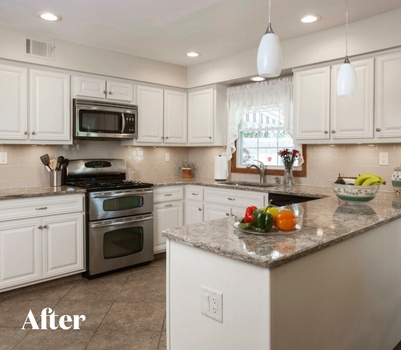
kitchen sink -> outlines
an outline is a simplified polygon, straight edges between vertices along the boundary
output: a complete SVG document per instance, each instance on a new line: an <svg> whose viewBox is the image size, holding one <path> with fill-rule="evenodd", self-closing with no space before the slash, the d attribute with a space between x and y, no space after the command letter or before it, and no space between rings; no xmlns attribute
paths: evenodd
<svg viewBox="0 0 401 350"><path fill-rule="evenodd" d="M219 182L219 184L224 185L238 186L257 187L274 187L278 185L271 183L260 183L254 182L236 181L221 181L223 182Z"/></svg>

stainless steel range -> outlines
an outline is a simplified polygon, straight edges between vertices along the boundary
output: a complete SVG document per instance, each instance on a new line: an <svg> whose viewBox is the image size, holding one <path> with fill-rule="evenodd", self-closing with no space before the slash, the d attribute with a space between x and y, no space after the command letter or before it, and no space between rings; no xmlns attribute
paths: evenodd
<svg viewBox="0 0 401 350"><path fill-rule="evenodd" d="M122 159L78 159L69 161L66 177L66 184L87 189L87 205L86 209L87 223L87 276L91 277L106 272L153 260L153 191L152 184L139 182L126 181L126 162Z"/></svg>

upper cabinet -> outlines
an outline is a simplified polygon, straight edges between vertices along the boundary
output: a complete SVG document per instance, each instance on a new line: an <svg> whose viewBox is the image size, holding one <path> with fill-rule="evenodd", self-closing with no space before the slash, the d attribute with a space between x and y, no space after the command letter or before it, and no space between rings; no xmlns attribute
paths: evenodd
<svg viewBox="0 0 401 350"><path fill-rule="evenodd" d="M353 96L345 97L338 97L336 90L337 75L341 65L328 66L296 71L294 73L294 92L295 138L302 143L348 143L354 140L372 142L374 135L373 107L374 101L374 58L355 61L351 62L357 74L358 86Z"/></svg>
<svg viewBox="0 0 401 350"><path fill-rule="evenodd" d="M401 134L401 52L397 52L377 57L376 62L375 91L376 95L375 112L375 126L376 136L380 141L399 142L399 138ZM391 138L398 138L396 139L391 140Z"/></svg>
<svg viewBox="0 0 401 350"><path fill-rule="evenodd" d="M126 140L122 141L122 145L172 145L185 146L187 142L187 93L182 91L167 89L152 86L138 85L136 90L138 109L138 140Z"/></svg>
<svg viewBox="0 0 401 350"><path fill-rule="evenodd" d="M227 120L226 95L226 88L221 86L215 86L213 87L188 91L188 144L193 145L206 146L204 145L222 146L226 144Z"/></svg>
<svg viewBox="0 0 401 350"><path fill-rule="evenodd" d="M101 99L106 99L112 101L116 101L133 102L133 84L128 82L113 80L90 76L73 76L73 97L87 97Z"/></svg>
<svg viewBox="0 0 401 350"><path fill-rule="evenodd" d="M0 65L0 98L2 109L0 115L0 142L7 144L68 144L72 142L71 135L70 106L70 75L50 70L32 69L21 66Z"/></svg>

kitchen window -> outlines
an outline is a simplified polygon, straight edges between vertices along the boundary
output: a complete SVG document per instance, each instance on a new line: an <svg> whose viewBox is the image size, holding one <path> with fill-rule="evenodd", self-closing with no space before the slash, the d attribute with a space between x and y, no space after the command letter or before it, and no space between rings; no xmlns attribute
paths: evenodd
<svg viewBox="0 0 401 350"><path fill-rule="evenodd" d="M277 152L282 149L299 149L305 162L299 167L297 161L294 165L294 176L306 176L306 147L295 143L292 137L293 122L292 77L270 80L260 83L250 84L229 88L227 93L229 108L229 128L227 153L230 157L232 153L231 172L250 173L257 172L254 168L249 169L245 167L257 160L263 162L266 167L265 174L274 175L284 175L283 166Z"/></svg>

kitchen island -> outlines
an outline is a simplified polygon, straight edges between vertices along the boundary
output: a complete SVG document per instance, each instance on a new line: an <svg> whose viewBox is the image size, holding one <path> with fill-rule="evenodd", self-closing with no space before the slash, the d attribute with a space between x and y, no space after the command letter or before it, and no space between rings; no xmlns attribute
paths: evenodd
<svg viewBox="0 0 401 350"><path fill-rule="evenodd" d="M294 232L259 236L240 232L233 227L236 218L220 219L164 231L167 240L167 326L168 348L173 350L190 349L257 349L273 350L306 349L310 350L335 349L375 349L392 350L401 339L401 202L395 200L394 195L379 194L376 199L366 204L345 204L333 196L299 204L304 210L300 229Z"/></svg>

